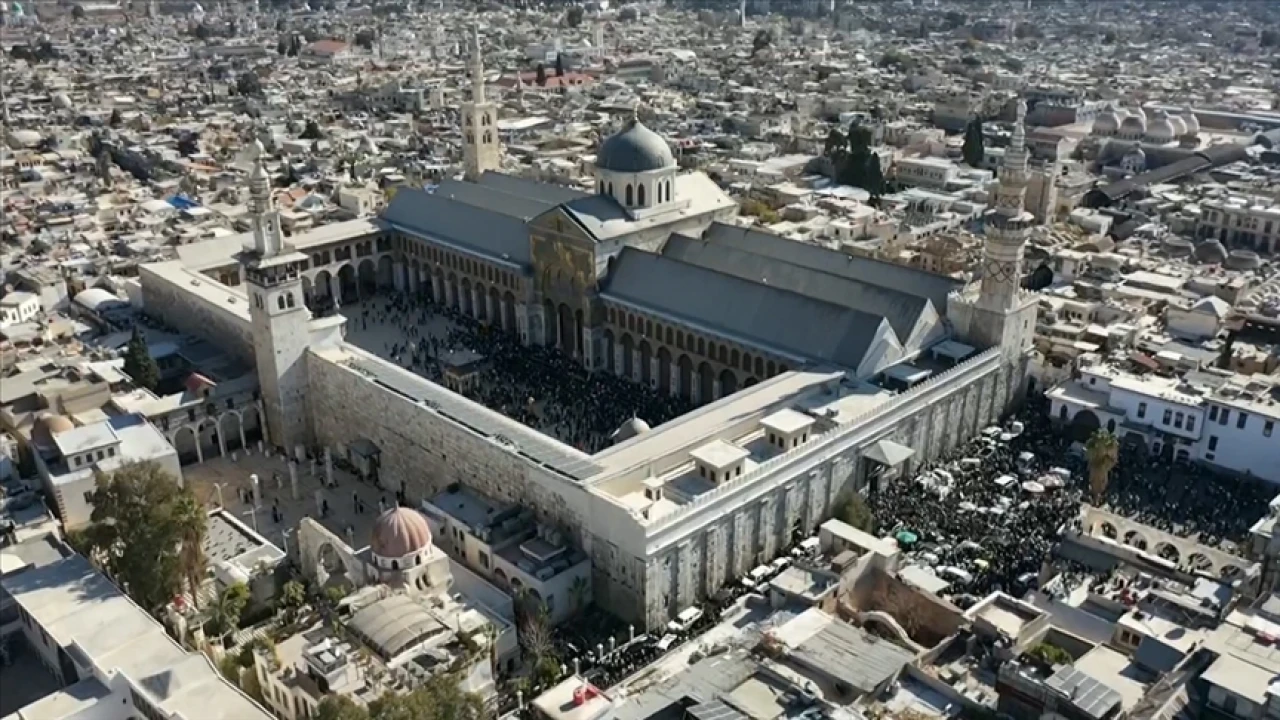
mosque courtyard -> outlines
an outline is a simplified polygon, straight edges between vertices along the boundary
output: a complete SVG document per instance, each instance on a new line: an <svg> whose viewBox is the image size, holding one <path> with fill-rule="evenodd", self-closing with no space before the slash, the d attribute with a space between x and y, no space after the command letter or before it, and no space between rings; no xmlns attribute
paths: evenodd
<svg viewBox="0 0 1280 720"><path fill-rule="evenodd" d="M653 427L693 409L688 402L612 375L589 372L576 360L553 348L525 346L517 337L414 295L385 292L342 305L339 311L347 318L346 341L383 359L443 385L517 421L586 452L595 453L610 445L615 431L633 418L640 418Z"/></svg>

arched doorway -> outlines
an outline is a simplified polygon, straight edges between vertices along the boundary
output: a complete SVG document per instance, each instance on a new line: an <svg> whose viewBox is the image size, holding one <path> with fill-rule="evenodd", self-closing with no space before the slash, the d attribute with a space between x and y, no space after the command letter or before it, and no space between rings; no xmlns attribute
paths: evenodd
<svg viewBox="0 0 1280 720"><path fill-rule="evenodd" d="M622 352L622 376L630 380L634 380L634 346L631 334L627 333L622 336L621 344Z"/></svg>
<svg viewBox="0 0 1280 720"><path fill-rule="evenodd" d="M434 282L432 290L432 298L435 303L442 305L448 305L447 285L445 275L443 268L436 266L434 276Z"/></svg>
<svg viewBox="0 0 1280 720"><path fill-rule="evenodd" d="M313 283L310 277L303 275L302 280L303 300L306 307L310 310L314 310L314 300L313 302L314 288Z"/></svg>
<svg viewBox="0 0 1280 720"><path fill-rule="evenodd" d="M385 291L395 288L395 265L391 255L383 255L378 261L377 268L376 281L377 289Z"/></svg>
<svg viewBox="0 0 1280 720"><path fill-rule="evenodd" d="M254 445L264 438L262 430L261 417L256 407L250 406L242 410L240 421L243 431L246 443L250 446Z"/></svg>
<svg viewBox="0 0 1280 720"><path fill-rule="evenodd" d="M715 399L714 388L714 372L710 364L704 361L698 366L698 378L699 382L698 393L698 404L704 404L711 402Z"/></svg>
<svg viewBox="0 0 1280 720"><path fill-rule="evenodd" d="M640 357L640 376L642 384L648 387L652 387L652 350L648 340L642 340L639 347Z"/></svg>
<svg viewBox="0 0 1280 720"><path fill-rule="evenodd" d="M616 374L617 370L615 354L615 342L613 333L610 329L606 329L603 333L603 339L604 365L606 370L610 373Z"/></svg>
<svg viewBox="0 0 1280 720"><path fill-rule="evenodd" d="M582 309L577 309L574 313L574 330L573 345L576 349L576 356L581 357L585 356L584 339L584 318Z"/></svg>
<svg viewBox="0 0 1280 720"><path fill-rule="evenodd" d="M491 286L489 289L487 308L493 323L508 331L513 329L505 324L505 315L502 308L501 299L500 295L496 287Z"/></svg>
<svg viewBox="0 0 1280 720"><path fill-rule="evenodd" d="M197 447L196 431L191 426L181 426L175 433L173 437L173 444L181 465L185 465L199 462L200 456Z"/></svg>
<svg viewBox="0 0 1280 720"><path fill-rule="evenodd" d="M316 273L313 284L312 295L312 302L318 304L310 307L322 306L331 303L333 296L333 281L332 274L326 270L322 270Z"/></svg>
<svg viewBox="0 0 1280 720"><path fill-rule="evenodd" d="M747 379L744 383L744 387L751 387L756 385L760 382L756 377L752 376Z"/></svg>
<svg viewBox="0 0 1280 720"><path fill-rule="evenodd" d="M514 295L508 290L503 296L504 329L512 333L517 333L519 330L516 315L516 304Z"/></svg>
<svg viewBox="0 0 1280 720"><path fill-rule="evenodd" d="M238 450L243 447L242 419L239 413L235 411L228 411L223 414L218 423L227 451L233 451Z"/></svg>
<svg viewBox="0 0 1280 720"><path fill-rule="evenodd" d="M575 354L576 346L573 337L573 329L575 324L573 313L567 304L561 303L558 308L557 321L557 328L559 340L559 349L566 354L571 356Z"/></svg>
<svg viewBox="0 0 1280 720"><path fill-rule="evenodd" d="M665 346L659 348L658 355L658 386L661 392L665 395L669 395L671 391L671 377L672 357L670 352Z"/></svg>
<svg viewBox="0 0 1280 720"><path fill-rule="evenodd" d="M1090 436L1102 426L1097 415L1092 410L1081 410L1072 418L1070 431L1072 438L1078 441L1083 442L1087 441Z"/></svg>
<svg viewBox="0 0 1280 720"><path fill-rule="evenodd" d="M733 394L737 389L737 379L735 373L728 369L724 369L719 376L721 398Z"/></svg>
<svg viewBox="0 0 1280 720"><path fill-rule="evenodd" d="M464 277L461 282L460 293L460 309L463 314L470 317L475 317L475 310L473 300L472 284L469 278Z"/></svg>
<svg viewBox="0 0 1280 720"><path fill-rule="evenodd" d="M475 297L477 302L476 309L476 318L482 321L488 321L489 317L488 304L488 295L486 287L481 283L477 282L475 286Z"/></svg>
<svg viewBox="0 0 1280 720"><path fill-rule="evenodd" d="M201 422L198 433L198 438L203 458L208 459L222 456L219 441L218 424L216 419L209 418Z"/></svg>
<svg viewBox="0 0 1280 720"><path fill-rule="evenodd" d="M377 267L372 259L366 258L359 263L358 272L359 293L361 298L366 298L374 296L377 292L378 288L378 274Z"/></svg>
<svg viewBox="0 0 1280 720"><path fill-rule="evenodd" d="M345 264L338 270L339 283L341 295L340 299L343 304L347 304L357 302L359 298L359 286L355 268L349 264Z"/></svg>
<svg viewBox="0 0 1280 720"><path fill-rule="evenodd" d="M548 347L555 347L559 341L559 333L557 320L558 316L554 304L549 300L544 300L543 305L544 330L543 334L544 338L544 345Z"/></svg>
<svg viewBox="0 0 1280 720"><path fill-rule="evenodd" d="M446 289L447 293L446 305L451 308L455 309L460 309L460 295L458 281L457 277L455 273L449 272Z"/></svg>
<svg viewBox="0 0 1280 720"><path fill-rule="evenodd" d="M679 385L678 392L681 397L691 402L693 401L693 365L691 359L686 355L682 354L677 362L678 369Z"/></svg>

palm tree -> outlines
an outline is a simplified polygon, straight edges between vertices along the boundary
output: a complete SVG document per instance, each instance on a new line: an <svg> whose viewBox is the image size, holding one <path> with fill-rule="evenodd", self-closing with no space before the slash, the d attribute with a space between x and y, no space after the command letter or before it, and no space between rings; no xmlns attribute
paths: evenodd
<svg viewBox="0 0 1280 720"><path fill-rule="evenodd" d="M199 608L199 592L206 574L207 560L203 548L203 542L207 528L207 513L190 491L186 489L178 499L174 509L173 521L178 525L180 541L179 561L181 574L187 585L194 607Z"/></svg>
<svg viewBox="0 0 1280 720"><path fill-rule="evenodd" d="M1109 474L1118 461L1119 449L1119 444L1114 434L1102 429L1098 429L1090 436L1085 447L1089 473L1089 483L1094 505L1100 505L1109 481Z"/></svg>

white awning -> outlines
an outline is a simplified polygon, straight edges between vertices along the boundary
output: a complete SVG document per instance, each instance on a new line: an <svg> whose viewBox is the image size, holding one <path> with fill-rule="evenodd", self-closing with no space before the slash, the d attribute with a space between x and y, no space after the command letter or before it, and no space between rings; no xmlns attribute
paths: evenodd
<svg viewBox="0 0 1280 720"><path fill-rule="evenodd" d="M882 439L874 444L863 453L864 457L891 467L897 466L914 455L915 450L887 439Z"/></svg>

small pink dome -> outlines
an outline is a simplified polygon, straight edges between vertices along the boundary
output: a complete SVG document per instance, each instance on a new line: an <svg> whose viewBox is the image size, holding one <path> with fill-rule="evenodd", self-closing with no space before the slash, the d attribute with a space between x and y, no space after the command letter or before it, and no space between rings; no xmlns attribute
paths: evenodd
<svg viewBox="0 0 1280 720"><path fill-rule="evenodd" d="M404 507L395 507L383 513L376 521L372 531L371 548L374 555L385 558L398 558L422 551L431 545L431 533L426 518L416 510Z"/></svg>

